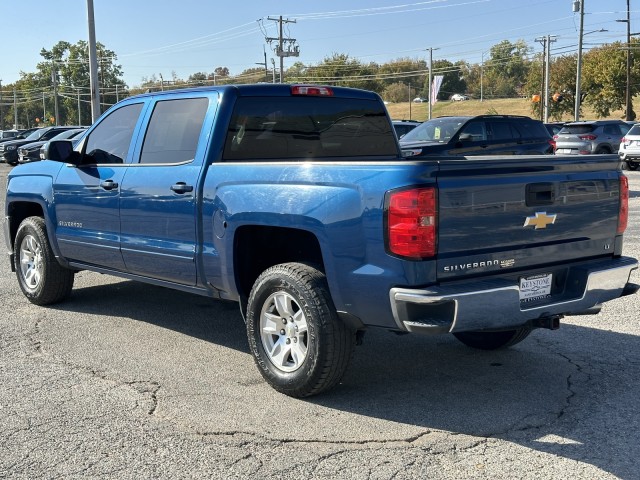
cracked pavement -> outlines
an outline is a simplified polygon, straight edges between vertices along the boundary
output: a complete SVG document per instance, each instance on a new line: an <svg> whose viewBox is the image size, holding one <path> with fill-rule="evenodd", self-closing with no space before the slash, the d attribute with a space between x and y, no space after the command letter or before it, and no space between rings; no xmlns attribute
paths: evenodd
<svg viewBox="0 0 640 480"><path fill-rule="evenodd" d="M79 272L71 299L48 309L32 305L23 297L6 261L0 272L0 452L0 478L195 478L334 479L585 478L637 478L640 453L640 331L638 295L607 303L600 315L566 318L558 331L537 330L524 342L505 351L481 352L468 349L449 336L397 336L384 331L368 331L341 385L327 394L299 401L276 393L263 382L249 354L243 323L235 305L87 272ZM631 216L624 253L639 257L640 172L628 172L631 188ZM0 165L2 188L10 167Z"/></svg>

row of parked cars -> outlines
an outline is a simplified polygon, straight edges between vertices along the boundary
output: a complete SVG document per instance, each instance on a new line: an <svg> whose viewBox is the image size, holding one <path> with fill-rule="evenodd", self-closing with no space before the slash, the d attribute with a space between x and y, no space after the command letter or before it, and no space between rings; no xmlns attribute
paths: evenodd
<svg viewBox="0 0 640 480"><path fill-rule="evenodd" d="M572 155L581 154L609 154L617 152L629 169L636 170L640 164L640 124L635 125L619 120L607 120L572 122L564 124L554 123L546 124L525 116L505 115L482 115L478 116L463 116L441 117L423 122L409 120L393 121L393 125L400 142L404 156L408 158L449 155L485 155L504 154L521 155L544 154ZM22 131L0 131L0 160L10 165L41 160L42 147L50 140L72 139L80 136L87 128L79 126L52 126Z"/></svg>
<svg viewBox="0 0 640 480"><path fill-rule="evenodd" d="M618 153L629 169L637 169L640 162L640 124L636 125L620 120L602 120L544 124L540 121L525 116L505 115L482 115L478 116L462 116L440 117L420 123L406 120L393 122L404 156L410 158L449 155L487 155L502 154L523 155L542 154L573 155Z"/></svg>
<svg viewBox="0 0 640 480"><path fill-rule="evenodd" d="M87 127L77 126L52 126L19 131L11 131L12 134L4 136L5 130L0 137L0 160L10 165L14 166L20 163L27 163L40 160L42 147L50 140L72 139L79 136L85 131Z"/></svg>

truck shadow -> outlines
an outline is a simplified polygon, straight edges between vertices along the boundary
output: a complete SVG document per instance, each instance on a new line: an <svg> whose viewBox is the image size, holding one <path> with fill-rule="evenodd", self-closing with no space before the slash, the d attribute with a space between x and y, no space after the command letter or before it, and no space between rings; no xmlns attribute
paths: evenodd
<svg viewBox="0 0 640 480"><path fill-rule="evenodd" d="M522 343L505 351L486 352L469 349L450 336L395 335L383 330L372 329L365 335L365 343L357 349L352 363L340 386L326 394L301 401L284 397L259 384L258 391L266 397L265 402L285 402L303 411L312 408L349 417L353 415L400 424L399 430L441 431L511 442L532 450L590 464L620 478L633 478L637 473L637 460L640 456L640 432L637 413L640 396L640 337L577 325L564 323L558 332L538 330ZM80 313L122 316L174 331L247 354L246 368L253 367L248 351L243 322L235 303L214 302L206 298L134 282L123 282L75 289L71 300L55 308ZM599 316L583 324L601 326ZM118 305L118 312L112 312L112 305Z"/></svg>

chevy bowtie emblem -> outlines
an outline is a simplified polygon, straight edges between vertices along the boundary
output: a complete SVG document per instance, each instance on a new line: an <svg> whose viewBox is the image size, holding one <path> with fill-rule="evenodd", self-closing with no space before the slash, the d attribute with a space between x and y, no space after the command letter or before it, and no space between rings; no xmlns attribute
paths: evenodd
<svg viewBox="0 0 640 480"><path fill-rule="evenodd" d="M523 227L533 226L537 229L542 229L546 228L550 224L554 224L557 216L557 214L549 215L545 212L536 212L535 216L526 217Z"/></svg>

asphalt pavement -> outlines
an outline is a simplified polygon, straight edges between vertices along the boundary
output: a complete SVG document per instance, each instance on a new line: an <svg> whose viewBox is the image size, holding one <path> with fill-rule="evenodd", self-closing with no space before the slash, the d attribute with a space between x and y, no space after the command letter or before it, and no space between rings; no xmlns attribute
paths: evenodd
<svg viewBox="0 0 640 480"><path fill-rule="evenodd" d="M472 478L577 479L640 478L640 294L607 303L599 315L564 318L558 331L537 330L521 344L503 351L483 352L466 348L451 336L395 335L385 331L368 332L340 386L326 394L301 401L277 393L264 383L249 354L243 322L236 305L89 272L78 272L71 299L53 307L37 307L26 301L6 260L0 266L0 478L23 479L147 478L332 479L451 479ZM627 172L631 185L630 220L625 240L625 254L640 258L640 172ZM4 192L9 166L0 163L0 191Z"/></svg>

